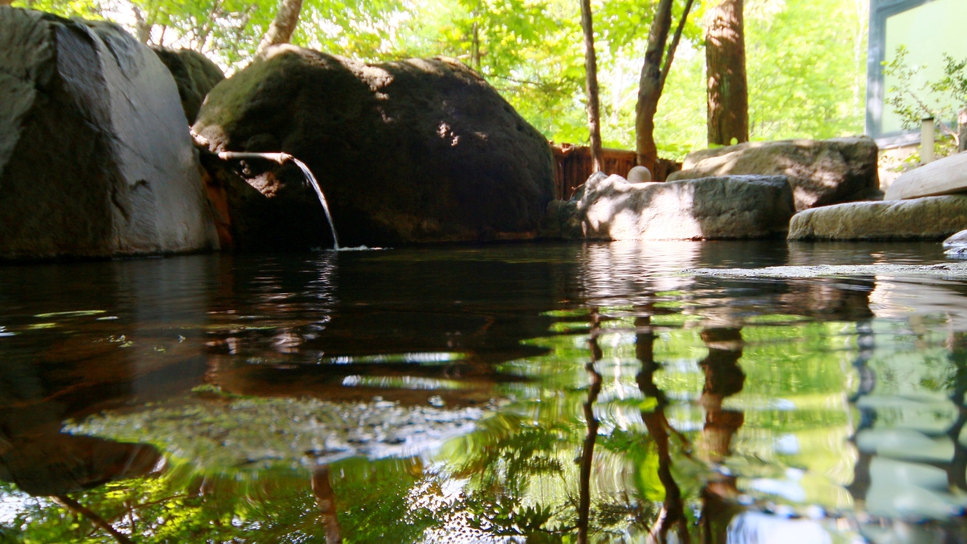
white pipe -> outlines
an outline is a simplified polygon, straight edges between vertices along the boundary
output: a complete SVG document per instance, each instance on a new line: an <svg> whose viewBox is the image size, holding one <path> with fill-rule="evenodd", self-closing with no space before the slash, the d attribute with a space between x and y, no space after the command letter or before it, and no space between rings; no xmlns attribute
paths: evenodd
<svg viewBox="0 0 967 544"><path fill-rule="evenodd" d="M220 152L216 155L223 160L231 160L257 158L273 161L282 164L293 159L293 156L283 152L275 153L240 152L234 152L227 151L223 152Z"/></svg>

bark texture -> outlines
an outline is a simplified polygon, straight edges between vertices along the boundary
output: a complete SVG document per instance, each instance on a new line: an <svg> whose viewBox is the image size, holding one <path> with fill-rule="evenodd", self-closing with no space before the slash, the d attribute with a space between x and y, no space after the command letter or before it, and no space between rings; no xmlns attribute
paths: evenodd
<svg viewBox="0 0 967 544"><path fill-rule="evenodd" d="M596 63L596 57L594 43L592 16L590 0L581 0L581 20L584 37L586 77L587 107L588 123L590 135L590 144L592 159L592 170L596 172L602 170L603 164L602 147L600 129L600 115Z"/></svg>
<svg viewBox="0 0 967 544"><path fill-rule="evenodd" d="M708 127L708 144L713 145L728 145L749 141L748 110L748 95L746 77L744 40L743 0L720 0L710 12L706 35Z"/></svg>
<svg viewBox="0 0 967 544"><path fill-rule="evenodd" d="M276 16L265 35L258 46L257 55L260 55L268 46L290 43L293 34L297 26L299 17L304 0L280 0L279 8Z"/></svg>
<svg viewBox="0 0 967 544"><path fill-rule="evenodd" d="M666 43L671 28L673 0L660 0L653 19L639 82L638 101L636 107L636 152L638 165L647 167L650 171L655 172L658 159L656 143L654 139L654 120L659 100L689 13L694 0L687 0L673 39L666 52Z"/></svg>

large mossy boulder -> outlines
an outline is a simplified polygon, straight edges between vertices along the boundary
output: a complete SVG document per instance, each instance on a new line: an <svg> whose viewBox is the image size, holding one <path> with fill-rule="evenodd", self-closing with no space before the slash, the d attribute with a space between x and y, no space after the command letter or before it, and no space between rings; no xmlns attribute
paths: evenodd
<svg viewBox="0 0 967 544"><path fill-rule="evenodd" d="M69 20L36 11L0 6L0 241L0 259L28 259L58 257L93 257L202 250L218 245L194 150L173 78L154 53L118 27L109 23Z"/></svg>
<svg viewBox="0 0 967 544"><path fill-rule="evenodd" d="M163 47L151 47L171 73L176 83L184 112L189 124L193 123L204 100L210 90L225 78L224 74L218 66L204 55L191 49L174 49Z"/></svg>
<svg viewBox="0 0 967 544"><path fill-rule="evenodd" d="M770 142L753 142L692 152L685 159L682 170L669 175L668 181L732 175L786 175L792 187L797 211L844 202L882 199L877 169L878 151L876 143L869 137L852 137L826 140L790 140Z"/></svg>
<svg viewBox="0 0 967 544"><path fill-rule="evenodd" d="M967 196L952 195L903 200L847 203L804 211L797 214L791 219L788 240L941 240L963 229L967 222Z"/></svg>
<svg viewBox="0 0 967 544"><path fill-rule="evenodd" d="M416 59L372 65L292 46L277 46L243 70L216 86L210 93L192 130L215 151L286 152L307 163L327 197L342 246L522 238L534 235L546 205L553 197L553 166L549 143L477 74L459 62L446 59ZM213 176L227 186L235 243L239 248L328 246L333 242L317 197L295 165L280 166L253 159L241 171L250 186L241 186L223 171Z"/></svg>
<svg viewBox="0 0 967 544"><path fill-rule="evenodd" d="M607 176L597 172L582 186L570 201L553 201L549 206L543 224L543 235L550 238L616 240L698 240L767 238L786 234L790 217L795 213L791 188L784 176L732 176L659 183L655 182L631 183L617 175Z"/></svg>

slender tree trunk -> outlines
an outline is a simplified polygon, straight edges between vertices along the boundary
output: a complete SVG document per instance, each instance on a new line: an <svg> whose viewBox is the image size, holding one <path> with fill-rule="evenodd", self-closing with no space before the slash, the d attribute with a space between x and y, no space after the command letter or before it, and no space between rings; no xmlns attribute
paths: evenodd
<svg viewBox="0 0 967 544"><path fill-rule="evenodd" d="M471 67L480 74L481 68L480 46L479 37L479 24L475 21L472 28L472 39L471 62Z"/></svg>
<svg viewBox="0 0 967 544"><path fill-rule="evenodd" d="M748 142L749 138L748 107L744 41L743 0L721 0L711 9L706 35L708 127L708 144L713 145L730 145L734 139L736 143Z"/></svg>
<svg viewBox="0 0 967 544"><path fill-rule="evenodd" d="M303 4L303 0L280 0L279 7L277 14L259 45L256 54L259 55L268 47L274 45L289 43L298 23L300 12Z"/></svg>
<svg viewBox="0 0 967 544"><path fill-rule="evenodd" d="M654 136L654 119L662 92L693 1L687 0L673 39L666 52L666 43L671 28L673 0L660 0L656 10L650 31L646 51L639 82L638 99L636 107L636 146L637 164L646 167L653 173L658 160L657 148Z"/></svg>
<svg viewBox="0 0 967 544"><path fill-rule="evenodd" d="M325 528L326 544L337 544L342 542L341 527L337 518L336 497L331 485L329 465L316 466L312 476L311 486L320 514L320 520Z"/></svg>
<svg viewBox="0 0 967 544"><path fill-rule="evenodd" d="M587 544L590 530L590 478L592 470L595 445L599 427L599 423L594 414L594 405L601 390L602 384L602 375L595 370L595 363L602 358L602 352L597 340L597 336L600 332L600 318L597 309L592 309L591 320L591 336L588 342L592 360L585 366L590 379L587 402L582 406L587 427L587 432L582 451L580 467L580 481L578 515L578 544Z"/></svg>
<svg viewBox="0 0 967 544"><path fill-rule="evenodd" d="M148 43L151 37L152 24L147 20L145 18L140 9L137 6L133 6L133 11L135 22L136 37L138 41L144 44ZM0 0L1 4L3 0Z"/></svg>
<svg viewBox="0 0 967 544"><path fill-rule="evenodd" d="M133 544L132 540L122 533L118 531L109 523L96 513L65 494L52 497L54 502L63 506L76 515L86 517L97 527L111 535L119 544Z"/></svg>
<svg viewBox="0 0 967 544"><path fill-rule="evenodd" d="M586 77L587 109L593 172L603 171L602 149L600 127L600 115L597 78L596 59L594 44L592 16L590 0L581 0L581 19L584 36Z"/></svg>

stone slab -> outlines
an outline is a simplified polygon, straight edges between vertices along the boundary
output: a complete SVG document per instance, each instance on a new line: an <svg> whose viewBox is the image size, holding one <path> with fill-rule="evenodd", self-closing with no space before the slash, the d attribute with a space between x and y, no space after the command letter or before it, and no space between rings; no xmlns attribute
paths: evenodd
<svg viewBox="0 0 967 544"><path fill-rule="evenodd" d="M889 186L884 197L885 200L895 200L961 193L967 193L967 152L943 158L905 173L898 178Z"/></svg>
<svg viewBox="0 0 967 544"><path fill-rule="evenodd" d="M910 200L847 203L807 210L797 214L791 219L788 240L941 240L963 229L967 224L967 196L937 196Z"/></svg>

